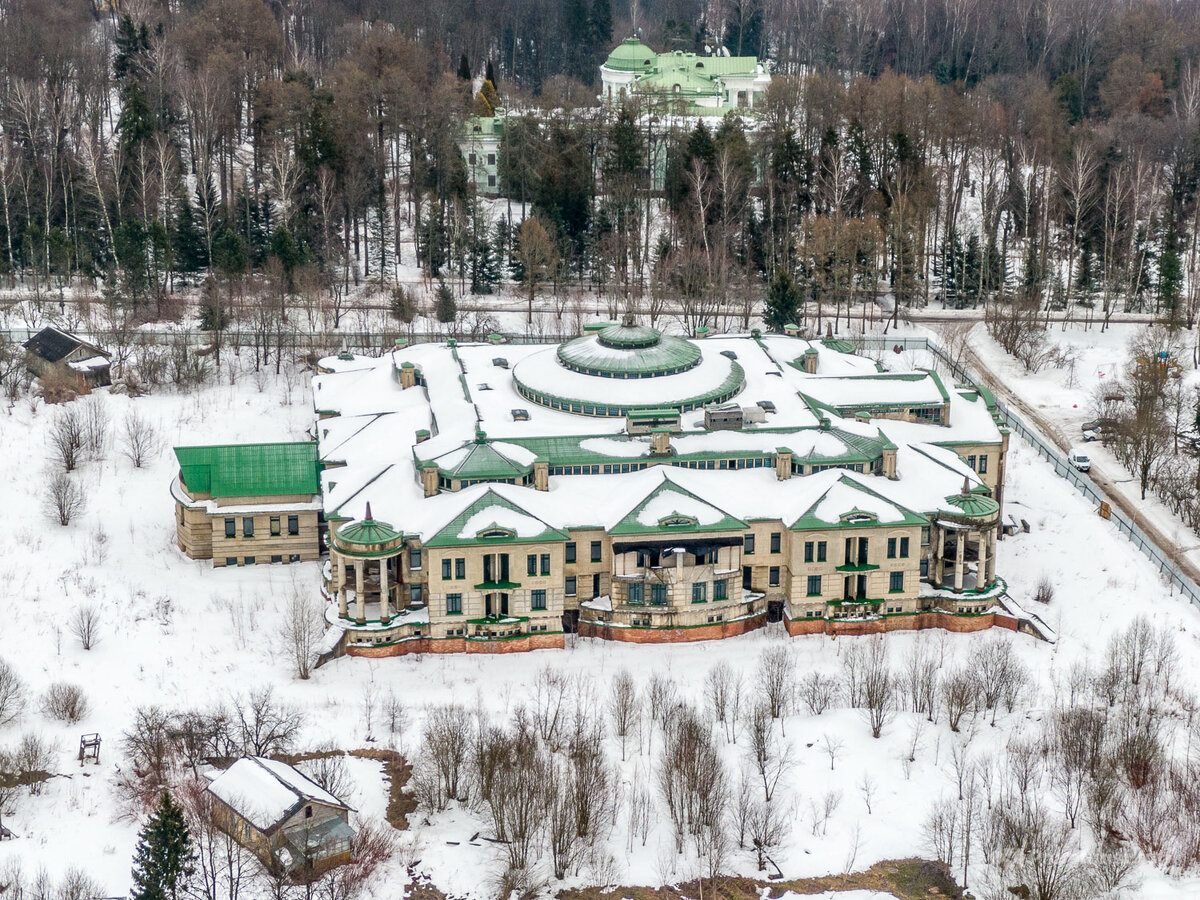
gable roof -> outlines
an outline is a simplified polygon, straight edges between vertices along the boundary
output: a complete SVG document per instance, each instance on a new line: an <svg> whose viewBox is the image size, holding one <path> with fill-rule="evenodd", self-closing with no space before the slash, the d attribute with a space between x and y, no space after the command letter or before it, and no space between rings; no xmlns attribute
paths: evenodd
<svg viewBox="0 0 1200 900"><path fill-rule="evenodd" d="M677 484L669 477L664 476L661 482L616 523L608 532L613 535L644 534L668 530L673 533L688 533L731 530L746 530L747 523L733 516ZM672 524L663 524L674 519Z"/></svg>
<svg viewBox="0 0 1200 900"><path fill-rule="evenodd" d="M509 447L478 439L434 458L440 472L447 477L457 479L498 479L519 478L529 474L531 470L531 465L512 459L502 451ZM516 453L521 453L521 448L516 448Z"/></svg>
<svg viewBox="0 0 1200 900"><path fill-rule="evenodd" d="M424 543L424 547L460 546L466 543L504 544L552 540L566 541L568 535L490 489L466 507ZM480 536L490 530L508 533L489 537Z"/></svg>
<svg viewBox="0 0 1200 900"><path fill-rule="evenodd" d="M315 494L320 493L318 446L315 441L299 442L193 446L174 448L184 485L191 493L206 493L218 498Z"/></svg>
<svg viewBox="0 0 1200 900"><path fill-rule="evenodd" d="M222 801L261 832L270 832L293 815L300 807L309 802L316 802L349 811L349 806L294 768L284 763L261 757L243 757L219 775L208 785L207 790Z"/></svg>
<svg viewBox="0 0 1200 900"><path fill-rule="evenodd" d="M827 488L796 520L790 527L794 530L821 529L844 526L855 526L858 522L846 521L847 517L859 515L872 517L882 525L922 525L929 523L927 518L874 491L850 476L843 475Z"/></svg>
<svg viewBox="0 0 1200 900"><path fill-rule="evenodd" d="M72 352L81 347L87 348L93 356L99 355L108 358L110 354L93 344L65 331L50 326L43 329L24 343L24 348L47 362L59 362Z"/></svg>

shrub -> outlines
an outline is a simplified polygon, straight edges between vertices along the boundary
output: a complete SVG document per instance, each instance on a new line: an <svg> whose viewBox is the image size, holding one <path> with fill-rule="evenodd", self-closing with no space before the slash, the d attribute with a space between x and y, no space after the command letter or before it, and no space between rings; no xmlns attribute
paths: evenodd
<svg viewBox="0 0 1200 900"><path fill-rule="evenodd" d="M57 682L50 685L41 700L41 706L44 713L53 719L72 724L78 722L86 716L89 706L84 690L80 685L66 682Z"/></svg>

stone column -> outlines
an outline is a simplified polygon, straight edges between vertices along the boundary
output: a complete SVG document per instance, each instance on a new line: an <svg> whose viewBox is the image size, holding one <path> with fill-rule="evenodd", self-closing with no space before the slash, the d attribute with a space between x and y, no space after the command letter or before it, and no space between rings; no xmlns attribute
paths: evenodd
<svg viewBox="0 0 1200 900"><path fill-rule="evenodd" d="M965 564L965 546L969 531L963 530L957 532L956 556L955 565L955 573L953 587L954 591L961 591L963 588L963 580Z"/></svg>
<svg viewBox="0 0 1200 900"><path fill-rule="evenodd" d="M977 570L976 589L981 590L987 587L987 578L986 573L989 562L988 532L980 532L978 546L978 557Z"/></svg>
<svg viewBox="0 0 1200 900"><path fill-rule="evenodd" d="M996 566L996 550L997 536L999 528L999 523L988 532L987 540L988 546L988 561L987 582L989 586L994 585Z"/></svg>
<svg viewBox="0 0 1200 900"><path fill-rule="evenodd" d="M938 529L938 541L936 559L936 565L933 573L935 586L941 588L944 583L944 563L945 541L945 529L939 526Z"/></svg>
<svg viewBox="0 0 1200 900"><path fill-rule="evenodd" d="M366 618L365 607L366 599L365 595L364 562L362 559L354 559L356 594L356 623L362 625L366 623Z"/></svg>
<svg viewBox="0 0 1200 900"><path fill-rule="evenodd" d="M388 624L390 620L388 574L389 558L379 559L380 597L381 610L380 613L380 619L382 624Z"/></svg>
<svg viewBox="0 0 1200 900"><path fill-rule="evenodd" d="M333 551L336 566L335 575L335 581L337 592L339 617L343 618L348 618L348 610L346 590L346 571L345 558L340 554Z"/></svg>

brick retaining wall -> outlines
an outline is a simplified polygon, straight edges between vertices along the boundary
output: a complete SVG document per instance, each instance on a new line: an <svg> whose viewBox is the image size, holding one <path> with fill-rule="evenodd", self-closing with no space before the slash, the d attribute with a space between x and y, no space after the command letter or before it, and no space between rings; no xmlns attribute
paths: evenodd
<svg viewBox="0 0 1200 900"><path fill-rule="evenodd" d="M580 636L635 643L674 643L713 640L739 635L761 627L765 621L765 612L747 618L686 628L646 628L616 627L599 623L580 621L578 631Z"/></svg>
<svg viewBox="0 0 1200 900"><path fill-rule="evenodd" d="M440 639L422 638L375 646L364 646L346 645L346 655L358 657L383 658L419 653L489 653L494 654L520 652L541 649L562 649L565 645L563 633L547 633L543 634L532 634L502 640L490 641L470 640L466 638L446 638Z"/></svg>
<svg viewBox="0 0 1200 900"><path fill-rule="evenodd" d="M967 616L935 611L929 611L913 615L895 616L869 620L785 619L785 627L791 636L814 634L843 635L850 636L872 634L903 630L919 630L938 628L957 633L972 633L996 627L1018 631L1018 621L1014 618L998 613Z"/></svg>

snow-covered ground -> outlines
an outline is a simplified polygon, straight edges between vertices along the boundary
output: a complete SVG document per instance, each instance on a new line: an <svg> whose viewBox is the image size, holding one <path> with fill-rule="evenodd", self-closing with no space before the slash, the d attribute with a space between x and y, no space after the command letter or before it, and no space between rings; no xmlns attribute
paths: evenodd
<svg viewBox="0 0 1200 900"><path fill-rule="evenodd" d="M173 443L300 439L312 422L306 382L222 374L220 381L189 395L167 391L137 399L98 391L114 425L113 448L78 474L89 493L88 511L66 528L51 524L40 510L54 408L19 406L0 416L0 507L9 512L6 539L0 546L7 615L0 632L0 656L18 669L36 698L52 681L76 681L87 690L92 710L77 726L53 723L32 704L23 719L0 729L0 746L11 746L26 732L40 732L55 743L55 774L40 796L21 795L6 822L19 837L0 843L0 865L18 858L29 872L43 865L57 878L71 865L86 869L110 897L126 893L137 823L123 816L114 781L126 766L119 739L140 704L198 708L270 683L280 699L307 711L302 746L365 747L367 698L399 695L409 712L406 730L393 738L373 715L375 740L414 753L426 712L457 701L498 721L520 704L531 705L542 667L560 669L604 701L613 675L627 668L641 685L655 672L673 679L680 696L703 706L705 674L724 661L752 685L761 651L786 643L801 674L816 670L838 677L844 650L861 639L789 638L777 627L714 643L646 647L575 639L566 650L516 654L336 660L300 682L276 637L293 591L316 591L317 564L220 569L188 560L176 549L168 484L174 472ZM1036 678L1036 686L1012 713L1001 712L993 728L983 716L958 735L913 713L897 713L874 741L859 711L836 708L814 717L798 707L783 722L791 763L780 790L793 812L790 834L773 857L788 879L859 869L883 859L930 855L921 828L932 803L954 791L951 749L963 741L978 758L1001 752L1010 737L1037 734L1058 680L1079 660L1099 661L1110 636L1140 615L1172 632L1180 652L1179 679L1200 688L1200 612L1168 594L1146 561L1019 441L1013 441L1007 502L1033 529L999 544L999 569L1017 600L1026 601L1041 576L1050 574L1058 588L1053 606L1037 610L1061 636L1055 645L1008 634L894 633L886 641L896 663L918 644L940 655L943 669L970 658L987 642L1009 639ZM500 867L497 846L470 838L489 829L482 811L453 806L443 814L416 813L395 859L375 876L373 895L392 898L407 878L401 860L420 859L418 869L455 897L491 897ZM698 862L674 856L669 819L658 806L646 840L630 835L627 812L619 811L603 854L561 886L595 883L656 884L696 877ZM655 792L653 774L662 737L646 727L621 765L618 739L607 738L623 798ZM119 451L120 424L131 407L156 425L164 443L150 464L137 470ZM362 816L381 820L386 796L377 763L353 759L354 794L346 799ZM1142 865L1138 897L1181 898L1200 895L1200 877L1175 878ZM85 652L65 626L69 611L85 601L100 606L104 620L99 645ZM94 731L105 740L98 768L74 761L80 733ZM756 875L752 852L734 851L725 871ZM747 747L719 741L730 773L741 768ZM837 900L882 900L882 895L842 894ZM868 815L863 780L875 785ZM834 809L824 823L817 821L827 798ZM832 766L826 747L840 744Z"/></svg>

